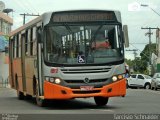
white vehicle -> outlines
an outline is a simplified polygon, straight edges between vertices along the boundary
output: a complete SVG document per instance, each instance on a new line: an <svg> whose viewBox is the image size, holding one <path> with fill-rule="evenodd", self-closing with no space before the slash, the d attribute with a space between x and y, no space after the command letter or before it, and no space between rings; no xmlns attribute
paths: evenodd
<svg viewBox="0 0 160 120"><path fill-rule="evenodd" d="M150 76L142 74L133 74L127 79L127 83L128 87L132 87L141 88L150 89L151 87L151 82L152 78Z"/></svg>
<svg viewBox="0 0 160 120"><path fill-rule="evenodd" d="M154 89L155 90L160 89L160 73L155 73L151 82L151 89L153 90Z"/></svg>

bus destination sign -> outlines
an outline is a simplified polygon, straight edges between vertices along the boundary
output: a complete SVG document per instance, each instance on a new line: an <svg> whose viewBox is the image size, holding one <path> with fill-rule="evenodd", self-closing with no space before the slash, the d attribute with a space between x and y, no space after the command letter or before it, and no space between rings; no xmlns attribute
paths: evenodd
<svg viewBox="0 0 160 120"><path fill-rule="evenodd" d="M77 13L71 12L73 13L68 12L70 13L55 13L53 16L53 22L85 22L89 21L87 22L96 21L113 21L117 20L115 18L115 14L112 12L93 12L95 13L91 12L93 13L89 12L81 12Z"/></svg>

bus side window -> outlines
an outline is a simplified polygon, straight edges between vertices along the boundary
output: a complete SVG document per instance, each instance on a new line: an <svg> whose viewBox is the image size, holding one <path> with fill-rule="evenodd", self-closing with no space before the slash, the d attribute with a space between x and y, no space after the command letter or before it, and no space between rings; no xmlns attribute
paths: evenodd
<svg viewBox="0 0 160 120"><path fill-rule="evenodd" d="M25 55L28 56L28 30L26 30L25 35Z"/></svg>
<svg viewBox="0 0 160 120"><path fill-rule="evenodd" d="M17 56L16 51L17 47L16 46L17 44L16 37L14 37L13 46L14 55L13 53L14 57L15 59Z"/></svg>
<svg viewBox="0 0 160 120"><path fill-rule="evenodd" d="M19 51L18 52L20 58L21 56L21 34L18 35L19 46L17 47L19 47Z"/></svg>
<svg viewBox="0 0 160 120"><path fill-rule="evenodd" d="M37 46L36 41L37 41L36 36L36 27L33 27L32 34L32 46L33 44L32 48L33 46L31 53L32 51L32 55L36 55L37 53L37 49L36 51Z"/></svg>
<svg viewBox="0 0 160 120"><path fill-rule="evenodd" d="M32 57L33 53L33 28L31 28L30 31L30 37L29 35L30 39L30 54Z"/></svg>
<svg viewBox="0 0 160 120"><path fill-rule="evenodd" d="M31 29L29 29L28 32L28 55L31 56Z"/></svg>

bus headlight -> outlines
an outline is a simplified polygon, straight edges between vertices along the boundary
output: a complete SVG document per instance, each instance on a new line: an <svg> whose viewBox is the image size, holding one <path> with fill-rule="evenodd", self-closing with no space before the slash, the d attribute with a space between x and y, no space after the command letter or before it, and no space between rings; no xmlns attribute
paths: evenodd
<svg viewBox="0 0 160 120"><path fill-rule="evenodd" d="M112 77L112 79L114 82L118 80L120 80L124 78L123 73L122 75L120 74L121 75L116 75Z"/></svg>
<svg viewBox="0 0 160 120"><path fill-rule="evenodd" d="M58 78L55 78L55 82L56 84L60 84L61 82L62 81Z"/></svg>
<svg viewBox="0 0 160 120"><path fill-rule="evenodd" d="M119 79L115 76L113 76L112 79L113 81L117 81Z"/></svg>
<svg viewBox="0 0 160 120"><path fill-rule="evenodd" d="M61 83L61 79L59 78L49 77L45 77L45 80L52 83L59 84Z"/></svg>

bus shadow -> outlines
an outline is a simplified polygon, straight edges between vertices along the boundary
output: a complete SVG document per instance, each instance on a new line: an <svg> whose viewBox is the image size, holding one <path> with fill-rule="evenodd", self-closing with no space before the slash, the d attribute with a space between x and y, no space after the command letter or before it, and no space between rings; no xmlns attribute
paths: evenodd
<svg viewBox="0 0 160 120"><path fill-rule="evenodd" d="M110 110L118 109L118 107L109 105L103 106L98 106L93 102L94 103L87 101L82 101L78 99L73 99L69 100L55 100L49 101L49 99L43 108L49 110L66 110L64 109L69 110L71 110L76 109L74 110L83 109L104 109L102 110L107 109L105 110L112 109ZM32 100L25 100L28 102L37 106L35 98L32 98Z"/></svg>

